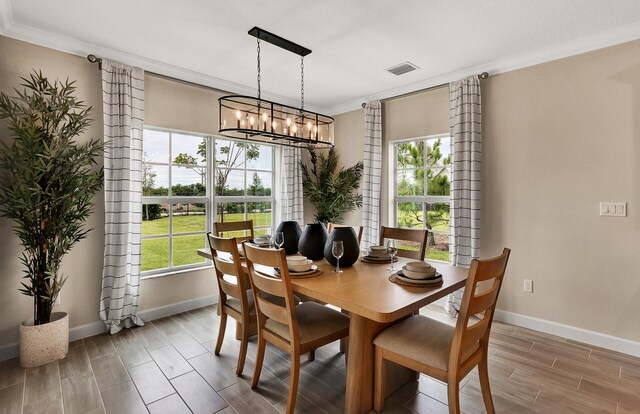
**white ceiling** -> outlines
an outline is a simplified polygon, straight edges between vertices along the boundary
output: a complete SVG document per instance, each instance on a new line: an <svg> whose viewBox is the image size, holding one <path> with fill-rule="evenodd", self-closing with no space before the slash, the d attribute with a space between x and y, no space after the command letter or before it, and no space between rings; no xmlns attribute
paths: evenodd
<svg viewBox="0 0 640 414"><path fill-rule="evenodd" d="M305 100L308 108L333 114L356 108L362 101L387 97L443 83L486 70L492 74L640 38L640 1L635 0L319 0L135 0L0 0L0 34L80 55L92 53L141 67L146 70L229 91L256 95L256 39L246 33L255 25L310 48L314 52L305 58ZM262 42L262 79L263 97L297 104L300 94L300 61L299 56ZM383 70L406 60L416 64L420 69L398 77Z"/></svg>

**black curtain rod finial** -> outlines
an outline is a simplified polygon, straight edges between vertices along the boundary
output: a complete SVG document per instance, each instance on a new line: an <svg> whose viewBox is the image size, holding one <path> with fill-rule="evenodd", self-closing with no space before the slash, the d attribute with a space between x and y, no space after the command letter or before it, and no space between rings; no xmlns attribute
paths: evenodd
<svg viewBox="0 0 640 414"><path fill-rule="evenodd" d="M99 70L103 69L102 68L102 58L97 57L93 54L89 54L87 57L87 60L92 63L98 63Z"/></svg>

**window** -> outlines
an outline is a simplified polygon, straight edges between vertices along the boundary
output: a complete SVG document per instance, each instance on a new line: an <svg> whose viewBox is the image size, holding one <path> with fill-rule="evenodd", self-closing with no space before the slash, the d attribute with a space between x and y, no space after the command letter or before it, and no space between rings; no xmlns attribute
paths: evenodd
<svg viewBox="0 0 640 414"><path fill-rule="evenodd" d="M204 264L206 260L196 254L197 249L205 247L206 233L209 228L209 208L210 204L208 187L209 167L207 157L210 138L204 136L159 130L145 129L143 136L143 196L142 227L142 272L184 268Z"/></svg>
<svg viewBox="0 0 640 414"><path fill-rule="evenodd" d="M215 166L214 189L215 193L216 221L223 222L253 220L255 236L268 233L274 224L273 208L274 204L273 188L274 178L274 150L272 146L241 142L224 139L215 139ZM233 232L222 235L226 237L245 236L244 232Z"/></svg>
<svg viewBox="0 0 640 414"><path fill-rule="evenodd" d="M143 198L142 231L142 262L141 271L148 275L156 273L185 269L206 265L206 260L197 255L197 249L206 247L206 234L211 228L213 221L238 221L253 219L256 235L269 232L273 225L274 148L267 145L248 144L243 142L175 131L145 128L143 138ZM230 237L244 234L226 234Z"/></svg>
<svg viewBox="0 0 640 414"><path fill-rule="evenodd" d="M404 228L429 229L429 233L426 257L429 259L449 261L449 223L450 189L451 141L449 135L441 135L396 142L393 144L394 168L394 220L396 226ZM413 248L417 250L419 246L407 246L403 248Z"/></svg>

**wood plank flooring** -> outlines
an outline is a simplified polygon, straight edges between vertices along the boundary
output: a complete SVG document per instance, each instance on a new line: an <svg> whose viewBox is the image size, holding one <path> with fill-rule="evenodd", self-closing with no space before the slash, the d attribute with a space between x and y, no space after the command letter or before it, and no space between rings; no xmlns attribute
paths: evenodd
<svg viewBox="0 0 640 414"><path fill-rule="evenodd" d="M99 335L72 343L65 359L38 368L22 369L17 358L0 362L0 414L53 413L77 414L88 413L271 413L284 412L289 374L288 355L268 346L258 390L251 391L250 384L256 350L255 338L250 344L243 376L238 378L234 373L239 343L234 338L235 326L229 322L221 356L213 355L219 320L214 307L207 307L150 322L143 327L124 331L117 335ZM498 413L605 413L617 414L640 413L640 359L547 334L496 322L492 332L489 369L494 402ZM307 362L303 356L297 407L299 413L340 413L344 411L345 372L344 355L338 352L338 342L317 350L315 362ZM447 413L446 385L422 375L420 381L407 384L387 399L384 413ZM461 410L465 414L485 413L477 373L473 370L461 384ZM450 323L455 323L434 306L420 312Z"/></svg>

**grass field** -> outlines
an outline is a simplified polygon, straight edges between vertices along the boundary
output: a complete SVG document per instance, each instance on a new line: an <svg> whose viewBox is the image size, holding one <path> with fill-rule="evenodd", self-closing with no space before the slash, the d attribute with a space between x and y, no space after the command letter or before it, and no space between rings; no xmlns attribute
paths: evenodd
<svg viewBox="0 0 640 414"><path fill-rule="evenodd" d="M205 259L197 255L196 250L206 246L206 235L194 235L180 236L180 233L206 232L206 214L191 214L187 216L177 215L173 216L173 262L172 267L205 262ZM141 271L146 271L165 268L169 268L169 237L146 239L142 241L142 262ZM169 217L165 217L155 220L143 221L142 230L143 236L154 236L167 235L169 231ZM254 227L271 226L271 212L249 213L248 218L254 220ZM239 221L244 220L244 213L225 214L224 221ZM255 235L260 235L272 231L269 229L255 229ZM242 234L224 235L228 237L244 235Z"/></svg>
<svg viewBox="0 0 640 414"><path fill-rule="evenodd" d="M191 264L202 263L206 260L196 254L196 250L206 246L206 235L194 235L180 236L181 233L206 232L206 214L191 214L187 216L177 215L173 217L173 267ZM146 239L142 241L142 271L169 268L169 237L164 238ZM143 221L142 232L143 236L154 236L167 235L169 231L169 217L165 217L155 220ZM254 227L271 226L271 212L249 213L247 218L254 220ZM426 255L427 259L449 261L449 255L447 251L428 249ZM224 215L224 221L239 221L244 220L244 213L233 213ZM272 232L272 229L255 229L255 236ZM448 224L442 224L433 228L436 230L447 231ZM226 237L243 236L243 232L235 232L223 235Z"/></svg>

